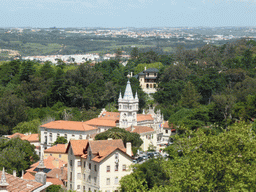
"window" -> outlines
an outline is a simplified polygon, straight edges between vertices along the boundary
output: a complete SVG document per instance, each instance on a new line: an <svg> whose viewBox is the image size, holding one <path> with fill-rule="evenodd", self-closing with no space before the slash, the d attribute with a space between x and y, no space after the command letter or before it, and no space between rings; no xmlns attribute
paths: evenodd
<svg viewBox="0 0 256 192"><path fill-rule="evenodd" d="M64 134L64 136L67 140L67 134Z"/></svg>
<svg viewBox="0 0 256 192"><path fill-rule="evenodd" d="M81 173L77 173L77 179L81 179Z"/></svg>
<svg viewBox="0 0 256 192"><path fill-rule="evenodd" d="M89 168L91 171L91 163L89 163Z"/></svg>
<svg viewBox="0 0 256 192"><path fill-rule="evenodd" d="M118 177L115 177L115 184L118 184Z"/></svg>
<svg viewBox="0 0 256 192"><path fill-rule="evenodd" d="M123 165L122 168L123 171L126 171L126 165Z"/></svg>
<svg viewBox="0 0 256 192"><path fill-rule="evenodd" d="M110 166L107 166L106 168L106 172L110 172Z"/></svg>
<svg viewBox="0 0 256 192"><path fill-rule="evenodd" d="M75 137L74 133L73 135L72 133L72 137Z"/></svg>
<svg viewBox="0 0 256 192"><path fill-rule="evenodd" d="M70 184L70 188L72 191L72 184Z"/></svg>
<svg viewBox="0 0 256 192"><path fill-rule="evenodd" d="M89 182L91 182L91 176L90 174L88 178Z"/></svg>
<svg viewBox="0 0 256 192"><path fill-rule="evenodd" d="M81 161L78 161L78 165L77 163L78 167L81 167Z"/></svg>
<svg viewBox="0 0 256 192"><path fill-rule="evenodd" d="M72 166L72 160L70 160L70 166Z"/></svg>
<svg viewBox="0 0 256 192"><path fill-rule="evenodd" d="M91 188L87 189L90 191L91 191Z"/></svg>
<svg viewBox="0 0 256 192"><path fill-rule="evenodd" d="M85 191L85 186L83 186L83 191L85 192L86 190Z"/></svg>
<svg viewBox="0 0 256 192"><path fill-rule="evenodd" d="M89 160L91 160L91 151L89 151Z"/></svg>
<svg viewBox="0 0 256 192"><path fill-rule="evenodd" d="M97 165L94 165L94 170L97 171Z"/></svg>
<svg viewBox="0 0 256 192"><path fill-rule="evenodd" d="M63 155L59 154L59 158L63 157L61 156Z"/></svg>
<svg viewBox="0 0 256 192"><path fill-rule="evenodd" d="M94 176L94 184L96 184L97 180L96 176L95 178Z"/></svg>
<svg viewBox="0 0 256 192"><path fill-rule="evenodd" d="M47 142L47 136L45 136L45 145Z"/></svg>
<svg viewBox="0 0 256 192"><path fill-rule="evenodd" d="M86 175L84 173L83 175L83 179L85 182L86 178Z"/></svg>
<svg viewBox="0 0 256 192"><path fill-rule="evenodd" d="M115 153L115 159L118 159L118 155L119 157L118 153Z"/></svg>
<svg viewBox="0 0 256 192"><path fill-rule="evenodd" d="M57 137L61 136L59 135L61 134L57 133Z"/></svg>
<svg viewBox="0 0 256 192"><path fill-rule="evenodd" d="M106 185L110 185L110 178L106 178Z"/></svg>
<svg viewBox="0 0 256 192"><path fill-rule="evenodd" d="M118 167L119 167L117 163L115 166L115 171L118 171Z"/></svg>
<svg viewBox="0 0 256 192"><path fill-rule="evenodd" d="M84 161L84 168L86 168L86 161Z"/></svg>
<svg viewBox="0 0 256 192"><path fill-rule="evenodd" d="M50 133L50 141L52 141L52 133Z"/></svg>
<svg viewBox="0 0 256 192"><path fill-rule="evenodd" d="M52 156L52 154L49 155Z"/></svg>
<svg viewBox="0 0 256 192"><path fill-rule="evenodd" d="M72 172L70 172L70 181L72 181Z"/></svg>
<svg viewBox="0 0 256 192"><path fill-rule="evenodd" d="M79 139L82 139L82 135L79 135Z"/></svg>
<svg viewBox="0 0 256 192"><path fill-rule="evenodd" d="M80 190L80 185L77 185L77 189Z"/></svg>
<svg viewBox="0 0 256 192"><path fill-rule="evenodd" d="M168 133L168 130L166 130L166 133Z"/></svg>

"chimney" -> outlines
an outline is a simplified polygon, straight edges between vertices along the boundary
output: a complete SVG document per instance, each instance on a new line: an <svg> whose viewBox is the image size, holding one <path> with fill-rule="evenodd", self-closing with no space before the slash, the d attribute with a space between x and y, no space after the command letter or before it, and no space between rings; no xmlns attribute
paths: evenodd
<svg viewBox="0 0 256 192"><path fill-rule="evenodd" d="M133 72L131 72L131 77L133 77Z"/></svg>
<svg viewBox="0 0 256 192"><path fill-rule="evenodd" d="M131 126L131 131L132 133L135 129L132 124Z"/></svg>
<svg viewBox="0 0 256 192"><path fill-rule="evenodd" d="M146 70L146 65L144 68L145 72Z"/></svg>
<svg viewBox="0 0 256 192"><path fill-rule="evenodd" d="M23 179L24 174L24 170L22 170L22 174L21 179Z"/></svg>
<svg viewBox="0 0 256 192"><path fill-rule="evenodd" d="M132 156L132 147L131 142L127 142L126 145L126 153L130 156Z"/></svg>
<svg viewBox="0 0 256 192"><path fill-rule="evenodd" d="M16 177L16 170L13 170L13 176Z"/></svg>

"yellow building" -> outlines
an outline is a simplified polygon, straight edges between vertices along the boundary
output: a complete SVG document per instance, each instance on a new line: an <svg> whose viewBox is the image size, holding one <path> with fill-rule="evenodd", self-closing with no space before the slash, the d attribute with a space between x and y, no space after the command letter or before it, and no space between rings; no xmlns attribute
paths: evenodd
<svg viewBox="0 0 256 192"><path fill-rule="evenodd" d="M66 162L68 161L68 156L65 152L66 150L67 144L59 144L55 145L45 150L44 151L44 159L48 158L50 156L60 159Z"/></svg>

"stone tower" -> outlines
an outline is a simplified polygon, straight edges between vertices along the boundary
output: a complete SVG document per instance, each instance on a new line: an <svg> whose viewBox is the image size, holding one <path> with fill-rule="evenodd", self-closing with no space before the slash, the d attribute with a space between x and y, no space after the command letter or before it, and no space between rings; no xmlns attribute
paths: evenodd
<svg viewBox="0 0 256 192"><path fill-rule="evenodd" d="M120 90L120 96L119 94L118 104L119 106L118 111L120 112L119 127L122 128L126 128L132 126L137 126L137 113L139 109L139 101L138 96L136 91L135 98L133 95L132 90L129 79L130 77L130 75L128 75L128 80L127 84L123 98Z"/></svg>

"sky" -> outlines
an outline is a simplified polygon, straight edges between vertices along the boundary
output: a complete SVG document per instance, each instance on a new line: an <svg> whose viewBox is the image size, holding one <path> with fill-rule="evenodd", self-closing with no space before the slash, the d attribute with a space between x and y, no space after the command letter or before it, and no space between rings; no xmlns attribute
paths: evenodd
<svg viewBox="0 0 256 192"><path fill-rule="evenodd" d="M44 28L55 27L59 28L76 27L134 27L138 28L147 27L212 27L235 26L241 27L252 26L256 26L256 0L0 0L0 27L33 27Z"/></svg>

